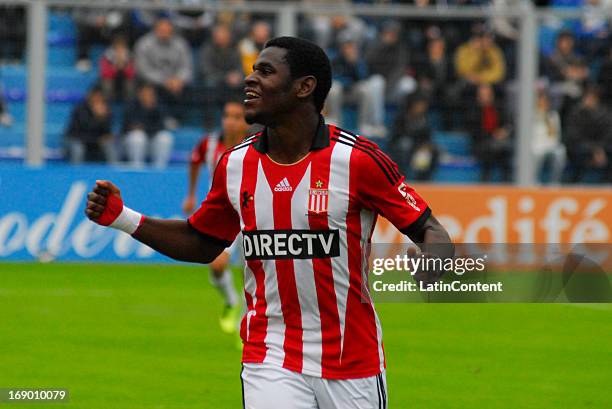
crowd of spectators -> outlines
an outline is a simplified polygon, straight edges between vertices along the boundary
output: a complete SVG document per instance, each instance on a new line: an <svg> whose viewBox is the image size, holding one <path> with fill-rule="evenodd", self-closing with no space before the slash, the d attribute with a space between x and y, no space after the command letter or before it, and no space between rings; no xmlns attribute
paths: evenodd
<svg viewBox="0 0 612 409"><path fill-rule="evenodd" d="M561 181L561 173L554 168L566 162L569 164L568 182L581 182L589 169L598 170L601 181L612 181L612 106L609 98L610 92L610 54L612 54L612 44L594 53L590 41L583 48L577 47L578 35L570 30L563 30L558 34L553 52L542 59L540 97L538 103L538 115L541 110L547 109L547 127L550 138L554 140L555 149L552 141L548 141L551 145L548 160L551 164L551 181L556 182ZM536 128L541 125L542 117L536 118ZM534 150L536 145L537 133L534 133ZM556 116L560 125L552 125L557 121ZM540 152L535 150L536 156Z"/></svg>
<svg viewBox="0 0 612 409"><path fill-rule="evenodd" d="M23 6L6 5L0 4L0 39L2 39L2 45L0 48L0 64L18 64L22 62L24 57L26 34L26 21L25 10Z"/></svg>
<svg viewBox="0 0 612 409"><path fill-rule="evenodd" d="M323 113L329 122L345 125L348 106L354 107L357 131L385 145L408 176L420 180L430 180L445 154L433 137L437 131L461 131L470 135L473 156L480 165L482 181L497 180L512 181L517 91L515 58L519 33L516 20L499 17L478 21L412 18L408 20L307 13L300 18L299 35L315 41L329 53L335 78ZM274 36L272 17L244 12L121 10L99 8L74 10L73 15L77 30L77 69L86 71L97 65L101 81L76 108L65 133L69 160L125 160L141 167L149 159L156 167L167 165L173 144L172 131L185 122L185 114L196 107L205 128L215 127L220 106L242 93L243 81L266 41ZM612 52L610 19L602 16L601 7L610 7L605 0L535 1L537 5L585 6L584 18L569 24L556 35L555 46L542 54L532 138L533 158L544 180L580 182L590 170L597 169L603 181L612 178L612 131L609 110L612 106ZM358 1L362 3L407 3L422 7L433 5L482 5L492 3L494 7L514 7L520 0L460 0ZM107 47L97 62L92 60L92 47L101 44ZM18 60L24 57L4 47L2 60ZM23 42L23 25L16 25L9 37ZM11 14L0 12L0 19L22 19L12 7ZM9 124L5 107L0 99L0 123ZM113 128L113 117L124 118L120 127ZM317 0L303 0L309 4L331 3ZM112 110L120 109L123 114L113 116ZM113 129L120 129L116 138Z"/></svg>
<svg viewBox="0 0 612 409"><path fill-rule="evenodd" d="M0 5L0 65L17 65L23 63L26 37L26 21L25 10L22 6ZM2 79L0 77L0 126L9 127L13 124L13 118L10 114L3 93Z"/></svg>

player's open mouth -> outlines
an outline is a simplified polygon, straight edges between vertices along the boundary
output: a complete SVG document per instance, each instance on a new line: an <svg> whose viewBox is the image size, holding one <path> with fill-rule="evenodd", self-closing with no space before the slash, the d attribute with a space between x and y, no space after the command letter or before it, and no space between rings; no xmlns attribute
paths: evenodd
<svg viewBox="0 0 612 409"><path fill-rule="evenodd" d="M255 100L259 99L261 96L256 92L252 90L246 90L245 92L245 96L244 103L252 102Z"/></svg>

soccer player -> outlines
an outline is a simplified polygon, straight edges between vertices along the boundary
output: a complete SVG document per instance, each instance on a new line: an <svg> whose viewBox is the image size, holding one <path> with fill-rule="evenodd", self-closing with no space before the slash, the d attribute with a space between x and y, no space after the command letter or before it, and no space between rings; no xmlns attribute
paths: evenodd
<svg viewBox="0 0 612 409"><path fill-rule="evenodd" d="M192 152L189 170L189 190L183 204L183 211L190 216L195 207L195 197L197 182L199 176L201 165L205 163L208 167L210 175L213 175L216 166L226 149L232 147L246 137L249 127L245 120L245 108L242 102L228 101L224 106L222 121L222 132L210 134L202 139ZM211 282L219 291L225 301L225 307L219 321L223 332L230 333L237 331L241 308L238 295L234 286L232 273L229 266L232 255L239 244L237 239L227 248L210 264Z"/></svg>
<svg viewBox="0 0 612 409"><path fill-rule="evenodd" d="M292 37L280 37L268 41L245 81L245 105L247 122L264 124L264 129L226 152L217 164L211 190L199 209L187 220L161 220L144 216L124 205L118 188L109 181L99 181L88 197L86 215L98 223L120 229L162 253L179 260L210 264L242 231L245 261L244 290L248 310L241 323L241 336L244 342L242 379L244 407L251 409L344 409L387 408L387 398L382 330L367 288L367 249L378 214L382 215L424 249L431 243L451 243L448 234L435 218L425 201L406 184L396 165L369 140L325 123L320 113L331 84L331 70L329 60L322 49L310 42Z"/></svg>

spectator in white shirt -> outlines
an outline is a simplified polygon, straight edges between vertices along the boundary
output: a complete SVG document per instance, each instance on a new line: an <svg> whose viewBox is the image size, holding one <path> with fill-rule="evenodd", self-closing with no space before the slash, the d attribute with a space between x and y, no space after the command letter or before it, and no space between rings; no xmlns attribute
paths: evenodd
<svg viewBox="0 0 612 409"><path fill-rule="evenodd" d="M565 147L561 141L561 123L559 113L552 109L548 95L545 90L539 90L537 98L537 108L534 120L532 148L538 176L545 166L549 164L549 183L556 184L560 182L566 162L566 151Z"/></svg>

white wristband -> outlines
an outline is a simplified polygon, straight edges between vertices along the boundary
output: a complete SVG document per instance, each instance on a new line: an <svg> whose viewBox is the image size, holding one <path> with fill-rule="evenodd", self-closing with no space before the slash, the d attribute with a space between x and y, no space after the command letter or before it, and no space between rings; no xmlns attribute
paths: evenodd
<svg viewBox="0 0 612 409"><path fill-rule="evenodd" d="M124 206L119 216L115 220L109 227L115 228L131 235L137 230L140 225L143 216L139 213L125 206Z"/></svg>

